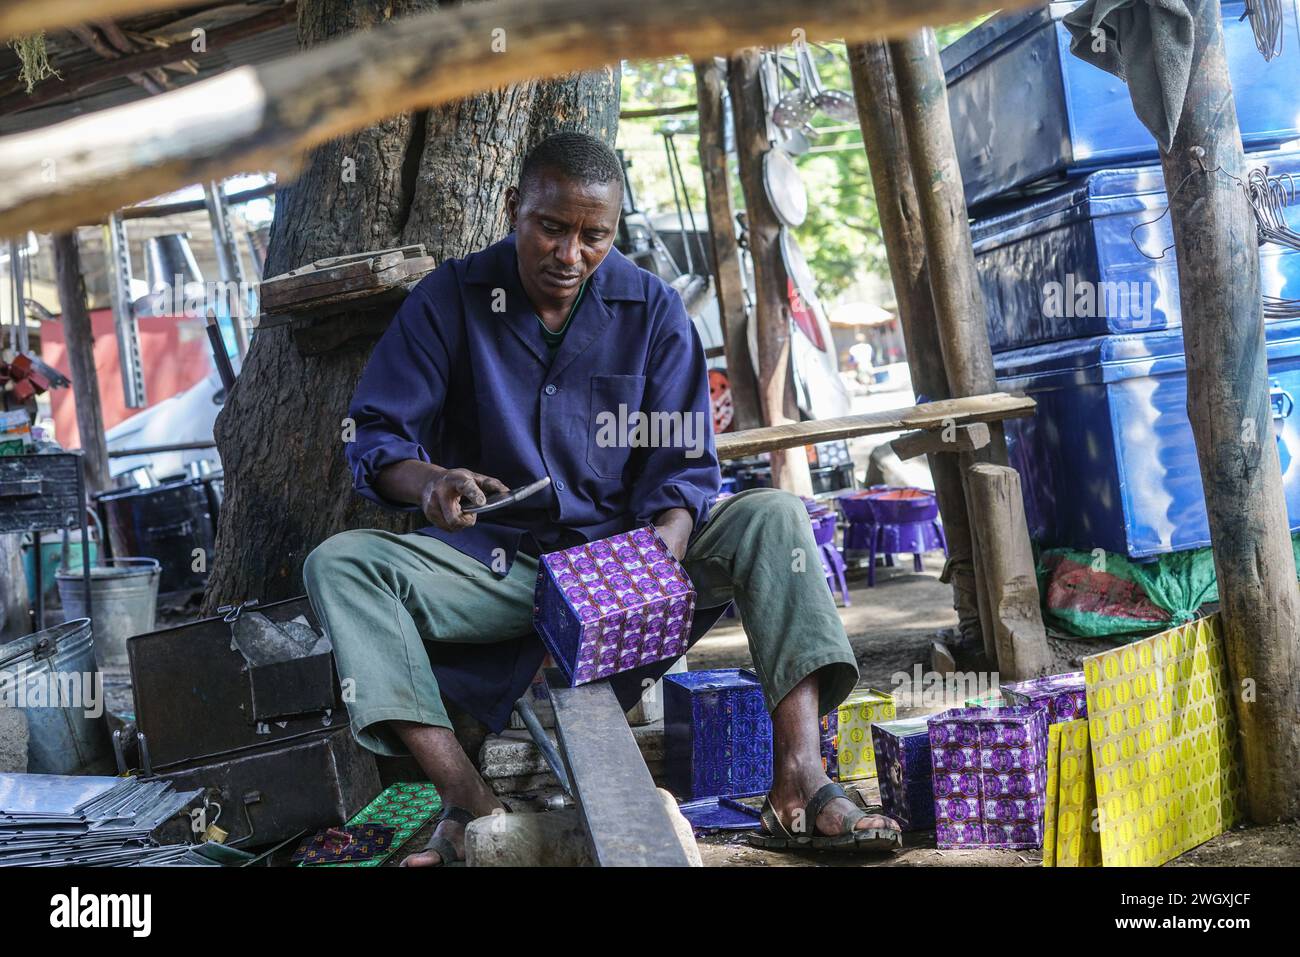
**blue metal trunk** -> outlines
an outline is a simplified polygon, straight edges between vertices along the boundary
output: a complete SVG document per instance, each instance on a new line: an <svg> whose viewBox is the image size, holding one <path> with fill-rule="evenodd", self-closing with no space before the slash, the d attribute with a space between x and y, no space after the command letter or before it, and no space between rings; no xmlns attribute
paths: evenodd
<svg viewBox="0 0 1300 957"><path fill-rule="evenodd" d="M988 311L990 345L995 353L1065 339L1172 329L1181 326L1176 255L1160 166L1097 171L1064 187L974 223L972 230L977 266ZM1300 299L1300 253L1270 243L1260 248L1262 294ZM1300 188L1300 150L1290 149L1248 155L1250 167L1268 167L1271 174L1295 174ZM1291 228L1300 231L1300 194L1286 209Z"/></svg>
<svg viewBox="0 0 1300 957"><path fill-rule="evenodd" d="M1000 389L1025 393L1039 402L1036 417L1006 422L1011 464L1021 472L1031 535L1039 544L1121 552L1137 558L1204 546L1210 541L1198 460L1186 409L1187 379L1181 332L1175 330L1141 335L1113 335L1038 346L994 357ZM1294 397L1300 394L1300 319L1269 324L1267 340L1273 416L1272 435L1278 446L1291 529L1300 529L1300 419L1294 415Z"/></svg>
<svg viewBox="0 0 1300 957"><path fill-rule="evenodd" d="M1046 177L1062 178L1084 170L1157 161L1156 141L1135 116L1125 82L1075 57L1069 50L1069 33L1059 21L1080 4L1059 2L1025 12L996 16L947 47L942 56L948 84L950 113L968 205L972 207ZM1222 3L1224 38L1243 140L1248 151L1277 145L1296 136L1300 106L1295 98L1300 78L1300 43L1295 0L1283 0L1285 43L1281 57L1267 63L1259 53L1249 23L1241 19L1247 5L1239 0Z"/></svg>

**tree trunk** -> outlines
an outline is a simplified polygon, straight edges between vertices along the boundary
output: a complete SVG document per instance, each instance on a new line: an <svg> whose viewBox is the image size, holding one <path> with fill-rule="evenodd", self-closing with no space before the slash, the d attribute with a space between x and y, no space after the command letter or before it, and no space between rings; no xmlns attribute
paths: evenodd
<svg viewBox="0 0 1300 957"><path fill-rule="evenodd" d="M749 244L755 277L755 307L753 319L757 324L758 396L763 425L772 426L799 419L792 386L790 329L791 317L787 288L788 278L780 248L781 226L767 196L763 180L763 155L772 147L766 132L766 116L761 87L761 52L755 47L737 53L728 60L728 75L735 126L740 179L745 199ZM806 453L801 449L790 452L774 451L770 453L773 486L804 495L811 495L811 482Z"/></svg>
<svg viewBox="0 0 1300 957"><path fill-rule="evenodd" d="M734 424L737 431L762 425L759 407L757 383L748 348L747 333L748 316L746 307L740 254L737 241L726 150L726 121L723 99L726 83L724 63L715 57L695 63L699 133L699 156L705 189L716 293L718 300L729 384L734 412Z"/></svg>
<svg viewBox="0 0 1300 957"><path fill-rule="evenodd" d="M1250 816L1259 824L1300 816L1300 601L1272 416L1255 223L1239 185L1247 170L1226 61L1218 4L1196 7L1191 79L1174 141L1162 160L1177 255L1186 358L1188 413L1196 444L1218 581L1226 649L1240 729Z"/></svg>
<svg viewBox="0 0 1300 957"><path fill-rule="evenodd" d="M325 144L305 157L299 179L278 191L265 273L268 277L325 257L419 242L439 261L479 250L508 234L503 193L516 179L523 156L539 139L560 129L582 129L613 143L619 104L618 70L609 69L496 90L423 112L402 114ZM368 527L405 531L414 526L410 515L381 509L355 495L344 459L343 434L347 406L378 335L392 315L389 308L329 319L336 345L301 351L287 325L256 333L237 382L217 420L216 437L226 475L226 492L204 610L251 598L271 601L303 593L301 567L308 553L325 538L347 528ZM436 4L429 2L308 0L299 4L299 39L304 47Z"/></svg>
<svg viewBox="0 0 1300 957"><path fill-rule="evenodd" d="M908 149L896 83L886 41L877 40L849 46L847 51L862 134L888 258L913 386L917 395L931 401L952 397L943 363L942 344L931 286L929 265L916 188L907 164ZM952 584L960 634L982 647L979 599L969 515L957 455L929 455L928 459L949 550L944 576Z"/></svg>

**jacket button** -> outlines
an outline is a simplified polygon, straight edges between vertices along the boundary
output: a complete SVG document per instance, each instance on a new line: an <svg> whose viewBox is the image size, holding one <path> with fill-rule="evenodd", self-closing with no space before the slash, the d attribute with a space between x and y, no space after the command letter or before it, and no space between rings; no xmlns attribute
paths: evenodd
<svg viewBox="0 0 1300 957"><path fill-rule="evenodd" d="M562 481L556 481L555 484L555 488L559 491L565 491L566 487L565 483Z"/></svg>
<svg viewBox="0 0 1300 957"><path fill-rule="evenodd" d="M545 386L544 391L546 395L554 395L557 391L557 387L553 384L549 384Z"/></svg>

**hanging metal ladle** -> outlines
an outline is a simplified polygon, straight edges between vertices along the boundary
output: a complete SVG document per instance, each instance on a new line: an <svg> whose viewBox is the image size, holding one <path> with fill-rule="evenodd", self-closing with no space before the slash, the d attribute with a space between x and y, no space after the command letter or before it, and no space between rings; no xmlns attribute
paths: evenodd
<svg viewBox="0 0 1300 957"><path fill-rule="evenodd" d="M806 42L799 41L796 45L796 54L800 74L805 85L811 90L813 107L832 118L849 124L858 120L855 102L851 94L843 91L825 89L821 83Z"/></svg>

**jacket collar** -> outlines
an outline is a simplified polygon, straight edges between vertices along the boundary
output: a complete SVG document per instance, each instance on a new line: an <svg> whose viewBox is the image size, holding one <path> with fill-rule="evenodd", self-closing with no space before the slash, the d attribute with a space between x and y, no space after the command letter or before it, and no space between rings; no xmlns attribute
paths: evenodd
<svg viewBox="0 0 1300 957"><path fill-rule="evenodd" d="M507 289L506 309L501 319L539 362L549 366L548 376L555 378L601 334L613 319L613 312L606 303L613 301L646 302L642 270L613 248L589 279L587 288L571 320L565 337L553 360L549 356L530 302L524 292L518 273L514 233L466 259L465 283Z"/></svg>

